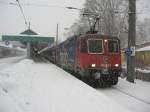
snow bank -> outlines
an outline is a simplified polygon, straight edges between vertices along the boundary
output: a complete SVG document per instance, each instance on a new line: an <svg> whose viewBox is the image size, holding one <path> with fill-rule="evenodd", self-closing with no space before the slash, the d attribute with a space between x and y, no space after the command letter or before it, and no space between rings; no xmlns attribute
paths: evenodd
<svg viewBox="0 0 150 112"><path fill-rule="evenodd" d="M1 71L0 76L0 86L2 90L5 94L1 96L7 96L10 99L8 100L7 101L7 97L5 103L2 102L5 100L5 97L1 101L2 97L0 97L0 104L2 104L0 107L0 111L4 106L6 111L1 111L4 112L10 112L6 110L12 108L13 108L11 112L16 112L15 109L19 112L74 112L130 112L113 101L109 99L103 94L85 84L61 69L52 64L40 63L36 63L31 60L26 59L8 69ZM8 101L10 100L12 101L10 102Z"/></svg>
<svg viewBox="0 0 150 112"><path fill-rule="evenodd" d="M135 50L138 51L150 51L150 46L148 46Z"/></svg>
<svg viewBox="0 0 150 112"><path fill-rule="evenodd" d="M137 68L136 70L143 73L150 73L150 70Z"/></svg>
<svg viewBox="0 0 150 112"><path fill-rule="evenodd" d="M0 58L0 71L3 69L7 68L7 66L10 67L10 65L14 65L12 64L19 62L21 60L26 58L26 56L18 56L14 57L10 57L4 58Z"/></svg>
<svg viewBox="0 0 150 112"><path fill-rule="evenodd" d="M20 51L22 51L26 52L28 50L25 48L17 47L16 49Z"/></svg>

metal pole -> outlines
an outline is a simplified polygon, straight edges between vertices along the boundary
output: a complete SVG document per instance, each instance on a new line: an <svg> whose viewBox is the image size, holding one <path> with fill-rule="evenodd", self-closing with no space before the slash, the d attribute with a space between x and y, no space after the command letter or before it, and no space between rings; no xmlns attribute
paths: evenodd
<svg viewBox="0 0 150 112"><path fill-rule="evenodd" d="M57 23L56 34L56 47L58 44L58 25Z"/></svg>
<svg viewBox="0 0 150 112"><path fill-rule="evenodd" d="M129 0L129 26L128 41L128 49L133 49L135 50L131 50L135 52L136 35L136 0ZM127 79L129 82L133 82L134 84L135 74L135 55L133 52L131 56L128 56L127 61Z"/></svg>
<svg viewBox="0 0 150 112"><path fill-rule="evenodd" d="M58 25L57 23L56 34L56 49L55 53L56 51L55 56L55 62L57 65L57 54L58 50L57 52L58 42Z"/></svg>
<svg viewBox="0 0 150 112"><path fill-rule="evenodd" d="M31 43L29 42L27 42L27 58L31 58Z"/></svg>

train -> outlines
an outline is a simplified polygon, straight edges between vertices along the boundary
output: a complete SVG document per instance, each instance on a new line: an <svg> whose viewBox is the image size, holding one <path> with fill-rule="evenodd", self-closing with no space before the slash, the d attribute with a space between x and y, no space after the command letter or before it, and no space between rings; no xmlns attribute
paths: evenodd
<svg viewBox="0 0 150 112"><path fill-rule="evenodd" d="M109 35L91 34L82 34L84 35L77 36L73 36L61 43L52 47L47 51L48 55L47 55L49 60L53 63L65 70L69 72L86 83L94 87L103 87L106 85L116 85L118 82L118 77L120 76L122 68L121 67L121 58L120 41L117 37L107 36Z"/></svg>

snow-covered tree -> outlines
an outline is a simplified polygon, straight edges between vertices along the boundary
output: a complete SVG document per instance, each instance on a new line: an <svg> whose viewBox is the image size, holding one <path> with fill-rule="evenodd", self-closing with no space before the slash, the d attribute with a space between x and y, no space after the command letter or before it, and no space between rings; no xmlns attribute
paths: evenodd
<svg viewBox="0 0 150 112"><path fill-rule="evenodd" d="M139 44L145 43L150 41L150 19L144 19L144 21L142 22L138 21L137 28L137 36L136 40L138 41L136 41L138 45Z"/></svg>
<svg viewBox="0 0 150 112"><path fill-rule="evenodd" d="M71 32L74 34L81 34L86 32L90 30L90 27L92 22L93 23L95 19L93 16L94 14L98 15L99 19L97 26L96 24L96 29L99 33L104 34L116 36L120 35L118 36L120 37L128 34L127 33L126 29L127 30L128 10L128 5L127 1L119 0L86 0L85 6L83 11L81 13L80 19L72 25L70 32ZM87 18L81 14L86 13L92 14L92 17ZM89 21L90 20L91 23L90 24ZM125 38L126 40L128 39L126 38Z"/></svg>

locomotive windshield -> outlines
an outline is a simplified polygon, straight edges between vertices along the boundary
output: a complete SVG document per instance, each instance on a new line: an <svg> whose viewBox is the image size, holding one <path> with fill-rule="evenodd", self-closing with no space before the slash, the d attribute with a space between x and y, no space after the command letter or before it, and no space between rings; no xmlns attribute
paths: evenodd
<svg viewBox="0 0 150 112"><path fill-rule="evenodd" d="M103 49L102 44L102 40L100 40L94 39L96 40L92 39L90 40L88 40L88 47L89 53L102 53L103 51L103 50L102 47Z"/></svg>
<svg viewBox="0 0 150 112"><path fill-rule="evenodd" d="M108 44L108 48L110 53L118 53L119 51L119 45L117 40L109 40Z"/></svg>

